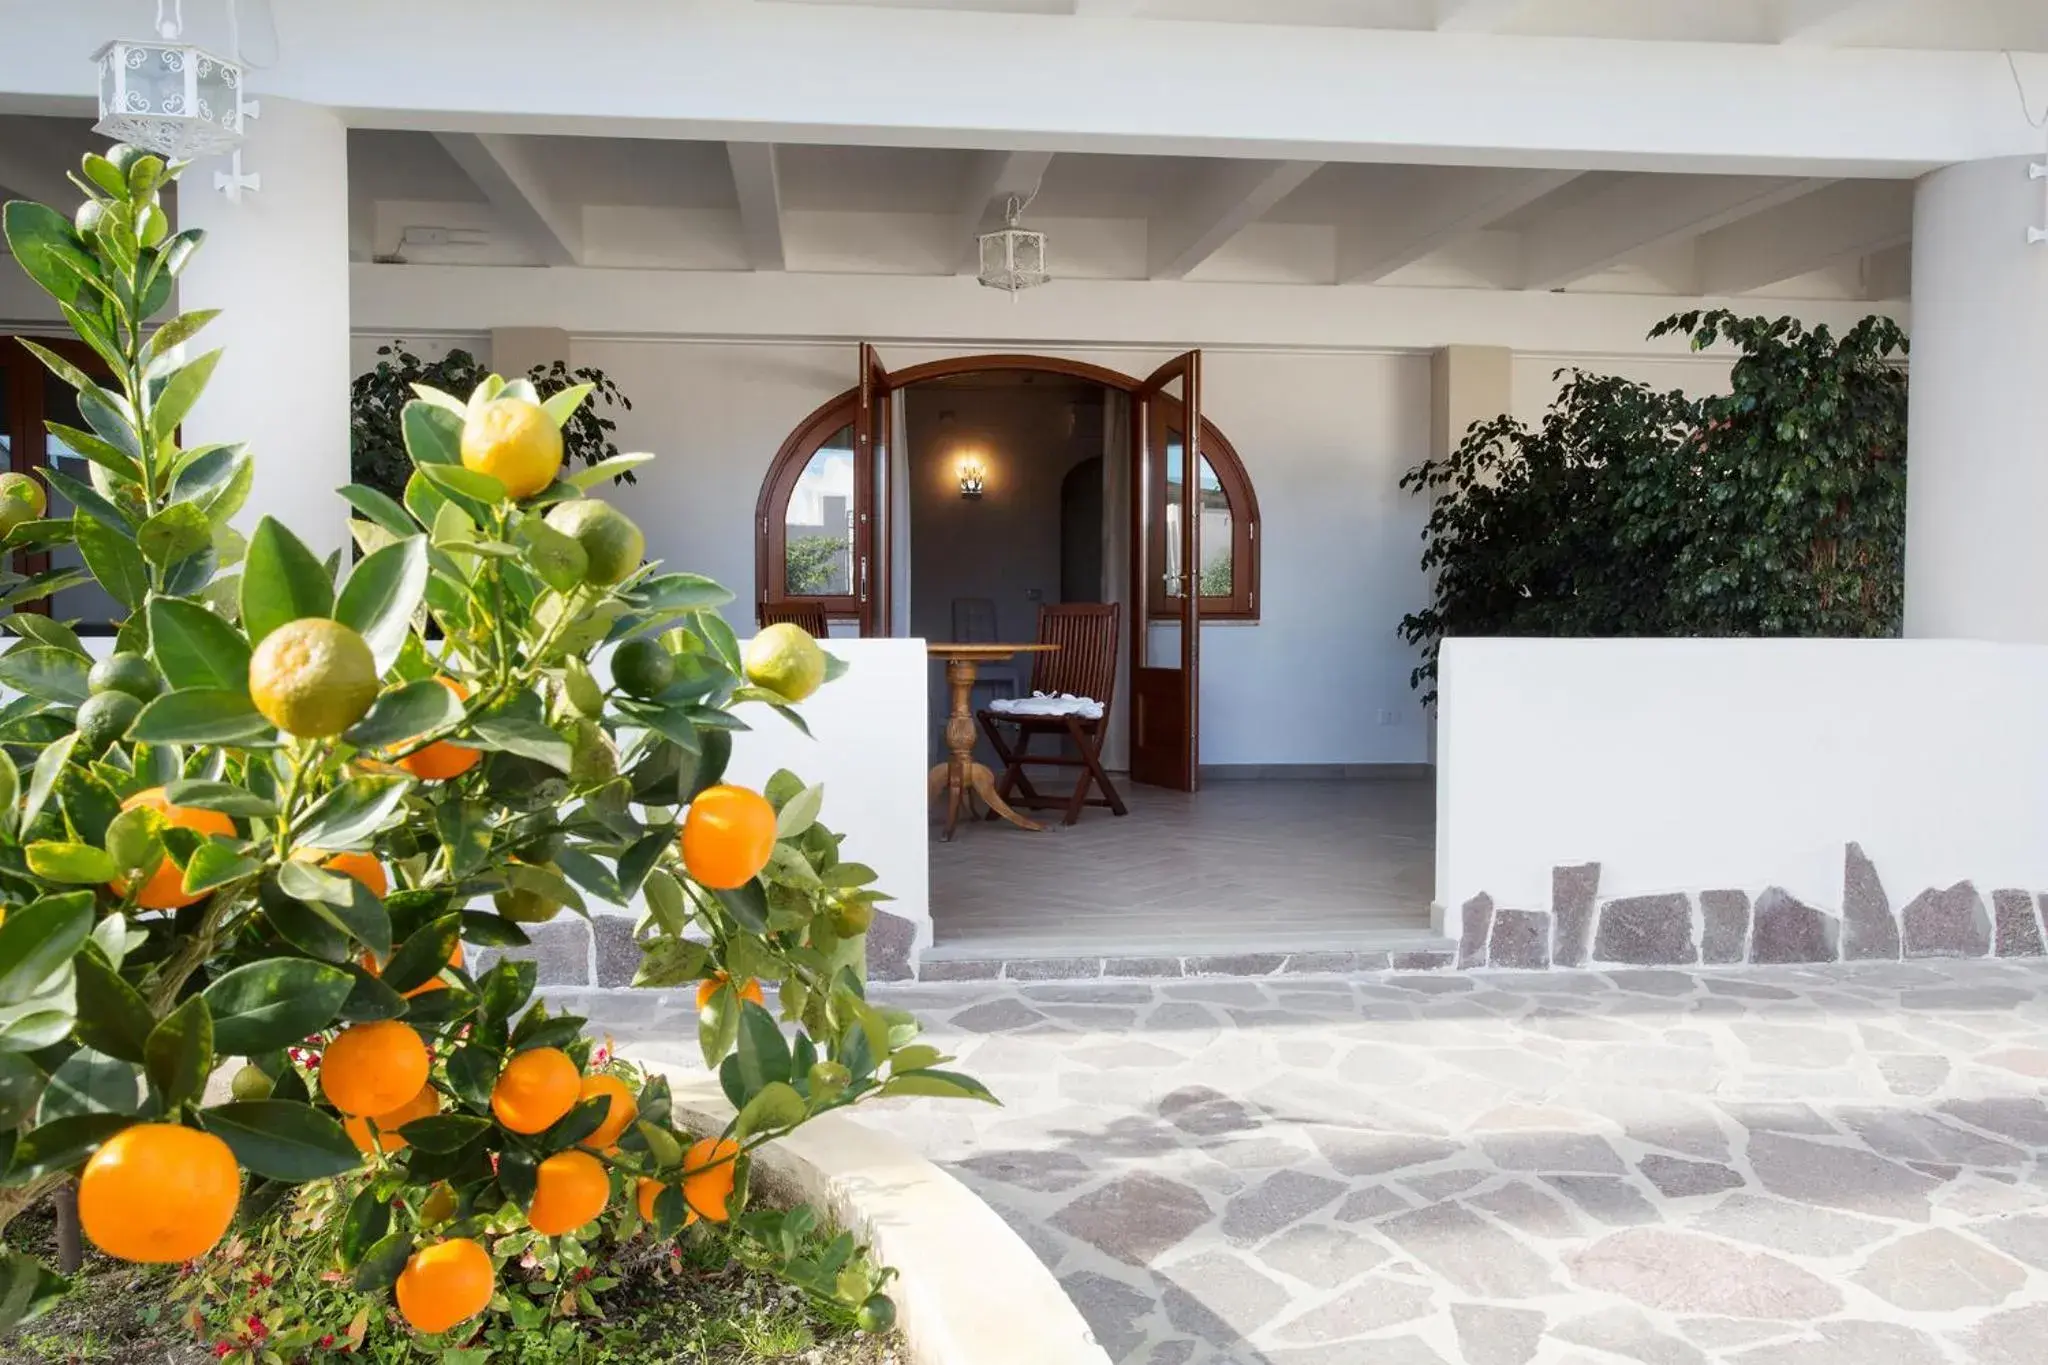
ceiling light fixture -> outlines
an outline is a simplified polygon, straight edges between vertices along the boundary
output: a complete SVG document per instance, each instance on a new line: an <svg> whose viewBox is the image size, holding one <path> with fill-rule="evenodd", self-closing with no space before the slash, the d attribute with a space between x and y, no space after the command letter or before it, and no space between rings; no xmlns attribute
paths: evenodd
<svg viewBox="0 0 2048 1365"><path fill-rule="evenodd" d="M1030 201L1013 195L1007 200L1005 228L978 235L980 269L977 278L982 286L1007 291L1014 302L1018 292L1045 284L1051 279L1046 267L1046 236L1042 233L1020 227L1021 214Z"/></svg>

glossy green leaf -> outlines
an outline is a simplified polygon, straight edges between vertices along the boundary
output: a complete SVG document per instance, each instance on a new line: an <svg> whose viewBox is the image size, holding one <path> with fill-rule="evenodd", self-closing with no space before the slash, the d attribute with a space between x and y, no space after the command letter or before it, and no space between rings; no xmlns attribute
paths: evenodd
<svg viewBox="0 0 2048 1365"><path fill-rule="evenodd" d="M136 1122L135 1118L127 1114L103 1112L71 1115L44 1123L20 1137L15 1146L13 1163L7 1173L10 1182L18 1182L53 1173L78 1170L110 1138Z"/></svg>
<svg viewBox="0 0 2048 1365"><path fill-rule="evenodd" d="M357 1268L371 1249L388 1235L391 1223L391 1203L377 1188L371 1185L358 1192L343 1215L338 1240L338 1249L342 1268L350 1270Z"/></svg>
<svg viewBox="0 0 2048 1365"><path fill-rule="evenodd" d="M334 606L332 579L325 566L291 531L273 518L264 517L250 538L241 577L240 618L253 646L275 629L295 619L332 617Z"/></svg>
<svg viewBox="0 0 2048 1365"><path fill-rule="evenodd" d="M90 517L80 516L74 519L77 546L87 566L110 595L131 610L141 607L149 590L148 569L140 549L134 540Z"/></svg>
<svg viewBox="0 0 2048 1365"><path fill-rule="evenodd" d="M404 941L391 955L380 975L386 985L402 994L423 985L438 975L448 964L460 940L461 918L459 914L451 914L429 922Z"/></svg>
<svg viewBox="0 0 2048 1365"><path fill-rule="evenodd" d="M60 704L78 705L88 698L87 675L90 665L76 654L61 648L45 645L20 646L0 656L0 684L27 695Z"/></svg>
<svg viewBox="0 0 2048 1365"><path fill-rule="evenodd" d="M76 957L77 1036L86 1046L127 1063L142 1064L147 1058L147 1043L156 1022L147 1004L133 986L95 952L85 952Z"/></svg>
<svg viewBox="0 0 2048 1365"><path fill-rule="evenodd" d="M144 523L137 535L137 544L145 560L163 569L211 546L213 526L206 514L196 503L177 502L157 513Z"/></svg>
<svg viewBox="0 0 2048 1365"><path fill-rule="evenodd" d="M261 870L262 864L254 858L241 852L229 841L213 837L200 844L184 865L183 889L187 894L198 895L251 876Z"/></svg>
<svg viewBox="0 0 2048 1365"><path fill-rule="evenodd" d="M23 1125L36 1110L50 1079L29 1058L18 1052L0 1051L0 1128L12 1129Z"/></svg>
<svg viewBox="0 0 2048 1365"><path fill-rule="evenodd" d="M487 1020L506 1021L518 1012L531 997L537 983L537 963L527 960L501 960L478 980L478 993L482 1014Z"/></svg>
<svg viewBox="0 0 2048 1365"><path fill-rule="evenodd" d="M203 392L223 352L217 349L197 356L174 371L163 385L154 405L147 410L152 440L160 443L169 439L187 416Z"/></svg>
<svg viewBox="0 0 2048 1365"><path fill-rule="evenodd" d="M445 491L454 493L486 505L492 505L505 501L507 496L504 484L492 476L470 470L459 465L424 463L417 466L419 474Z"/></svg>
<svg viewBox="0 0 2048 1365"><path fill-rule="evenodd" d="M38 994L47 980L70 963L85 942L93 925L93 893L81 891L48 896L10 911L0 926L0 1007L18 1005Z"/></svg>
<svg viewBox="0 0 2048 1365"><path fill-rule="evenodd" d="M425 1152L446 1153L458 1151L477 1138L491 1131L494 1125L491 1120L474 1115L455 1113L441 1113L414 1120L397 1130L410 1144Z"/></svg>
<svg viewBox="0 0 2048 1365"><path fill-rule="evenodd" d="M265 738L275 733L269 722L256 710L247 692L223 688L192 687L168 693L147 704L130 727L129 739L154 744L228 744Z"/></svg>
<svg viewBox="0 0 2048 1365"><path fill-rule="evenodd" d="M363 1158L337 1120L305 1103L273 1099L227 1103L200 1111L201 1125L230 1146L239 1165L257 1175L295 1185L346 1173L359 1168Z"/></svg>
<svg viewBox="0 0 2048 1365"><path fill-rule="evenodd" d="M734 1131L737 1137L784 1129L801 1123L807 1115L807 1106L802 1096L786 1082L774 1082L764 1087L752 1097L738 1115Z"/></svg>
<svg viewBox="0 0 2048 1365"><path fill-rule="evenodd" d="M24 797L19 826L23 831L32 826L55 790L58 779L65 769L79 737L75 731L49 744L37 757Z"/></svg>
<svg viewBox="0 0 2048 1365"><path fill-rule="evenodd" d="M334 852L355 848L376 833L395 814L411 781L407 778L386 775L357 776L333 788L309 809L293 831L295 846Z"/></svg>
<svg viewBox="0 0 2048 1365"><path fill-rule="evenodd" d="M348 731L345 737L349 743L364 748L383 748L399 744L456 721L461 717L464 707L462 699L439 682L429 679L409 683L382 694L358 723Z"/></svg>
<svg viewBox="0 0 2048 1365"><path fill-rule="evenodd" d="M330 1026L355 984L349 973L331 965L295 958L272 958L241 966L212 982L202 994L213 1017L214 1043L221 1052L246 1056L294 1045L315 1032Z"/></svg>
<svg viewBox="0 0 2048 1365"><path fill-rule="evenodd" d="M791 1059L787 1043L773 1017L761 1006L742 999L736 1057L745 1094L750 1098L771 1082L786 1081L791 1078Z"/></svg>
<svg viewBox="0 0 2048 1365"><path fill-rule="evenodd" d="M149 602L148 613L152 657L173 689L200 688L247 692L250 645L241 630L198 602L172 597L159 597Z"/></svg>
<svg viewBox="0 0 2048 1365"><path fill-rule="evenodd" d="M417 465L460 466L460 438L464 419L461 413L451 411L440 403L426 400L415 400L407 403L401 412L402 435L408 451Z"/></svg>
<svg viewBox="0 0 2048 1365"><path fill-rule="evenodd" d="M641 452L610 457L588 467L563 475L563 482L574 488L586 491L650 462L655 458L654 454Z"/></svg>
<svg viewBox="0 0 2048 1365"><path fill-rule="evenodd" d="M933 1069L920 1069L894 1072L881 1088L880 1093L886 1096L919 1096L978 1100L989 1103L999 1103L980 1081L958 1073Z"/></svg>
<svg viewBox="0 0 2048 1365"><path fill-rule="evenodd" d="M0 223L14 260L43 290L61 302L69 304L79 293L82 277L98 275L98 267L78 243L69 221L50 207L27 201L12 201L0 209Z"/></svg>
<svg viewBox="0 0 2048 1365"><path fill-rule="evenodd" d="M113 881L119 870L111 857L101 849L88 844L52 841L40 841L28 845L23 851L29 869L39 877L62 884L79 885L97 885Z"/></svg>
<svg viewBox="0 0 2048 1365"><path fill-rule="evenodd" d="M215 811L238 817L274 817L277 812L276 803L271 799L230 783L201 780L179 780L166 785L166 798L172 805Z"/></svg>
<svg viewBox="0 0 2048 1365"><path fill-rule="evenodd" d="M422 600L428 578L427 542L424 536L413 535L370 553L358 562L348 578L335 605L335 619L357 630L370 646L381 675L394 663Z"/></svg>
<svg viewBox="0 0 2048 1365"><path fill-rule="evenodd" d="M511 753L536 760L564 772L569 771L571 764L571 747L561 735L538 719L508 714L479 716L471 728L477 747Z"/></svg>
<svg viewBox="0 0 2048 1365"><path fill-rule="evenodd" d="M38 1121L48 1123L60 1118L86 1114L109 1114L132 1115L140 1111L142 1092L140 1075L134 1065L87 1047L81 1047L57 1067L41 1097L37 1112Z"/></svg>
<svg viewBox="0 0 2048 1365"><path fill-rule="evenodd" d="M214 1061L213 1025L207 1005L201 996L191 996L161 1020L151 1032L145 1046L145 1071L156 1100L166 1111L199 1098Z"/></svg>

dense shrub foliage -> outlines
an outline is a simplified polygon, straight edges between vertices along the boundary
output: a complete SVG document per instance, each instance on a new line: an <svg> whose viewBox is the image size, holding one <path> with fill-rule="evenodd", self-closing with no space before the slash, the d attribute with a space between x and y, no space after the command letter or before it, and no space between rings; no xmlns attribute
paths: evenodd
<svg viewBox="0 0 2048 1365"><path fill-rule="evenodd" d="M1673 316L1650 335L1685 334L1699 351L1724 342L1738 347L1729 393L1698 401L1619 378L1569 370L1556 402L1533 429L1508 415L1473 426L1452 455L1414 467L1401 484L1432 498L1422 565L1432 575L1433 601L1401 622L1402 638L1423 648L1413 684L1433 686L1438 643L1447 636L1893 635L1899 630L1903 600L1907 340L1896 322L1872 316L1845 333L1719 311Z"/></svg>

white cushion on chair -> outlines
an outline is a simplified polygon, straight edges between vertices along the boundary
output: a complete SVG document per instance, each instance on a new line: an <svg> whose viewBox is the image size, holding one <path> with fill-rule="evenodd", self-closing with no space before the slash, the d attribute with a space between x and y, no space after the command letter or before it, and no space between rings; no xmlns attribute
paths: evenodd
<svg viewBox="0 0 2048 1365"><path fill-rule="evenodd" d="M1100 719L1104 713L1102 703L1083 697L1038 693L1028 698L1003 698L992 701L988 709L996 714L1017 716L1056 717L1071 715L1086 719Z"/></svg>

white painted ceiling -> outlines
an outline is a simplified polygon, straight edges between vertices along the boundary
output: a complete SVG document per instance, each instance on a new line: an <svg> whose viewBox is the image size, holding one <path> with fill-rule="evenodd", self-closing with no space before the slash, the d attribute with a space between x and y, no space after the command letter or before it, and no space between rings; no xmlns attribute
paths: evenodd
<svg viewBox="0 0 2048 1365"><path fill-rule="evenodd" d="M351 254L362 262L954 275L967 269L974 231L995 226L1013 190L1030 196L1025 223L1047 232L1054 277L1616 292L1890 300L1907 293L1910 183L1601 171L1575 173L1425 165L1259 162L1088 152L1031 155L944 148L753 144L611 137L449 134L361 129L350 133ZM868 4L895 9L1000 11L1122 21L1139 41L1149 25L1212 22L1677 42L2048 51L2048 0L750 0L765 6ZM65 191L58 169L92 140L78 120L0 117L0 188L47 198ZM1702 116L1740 91L1701 90Z"/></svg>

